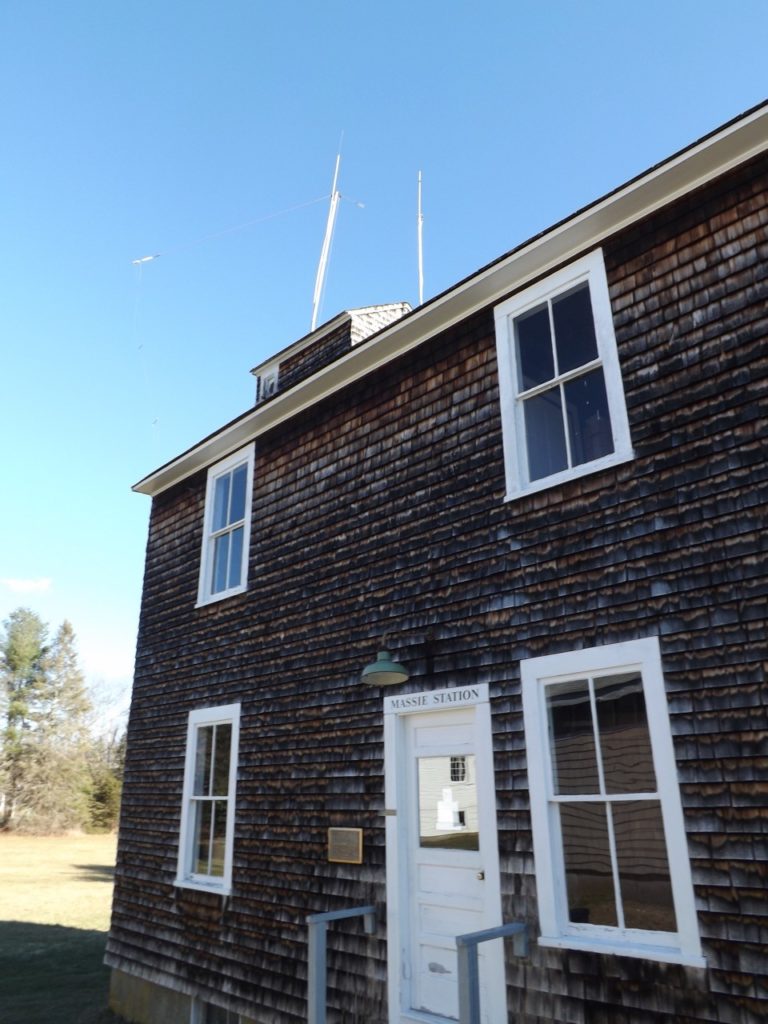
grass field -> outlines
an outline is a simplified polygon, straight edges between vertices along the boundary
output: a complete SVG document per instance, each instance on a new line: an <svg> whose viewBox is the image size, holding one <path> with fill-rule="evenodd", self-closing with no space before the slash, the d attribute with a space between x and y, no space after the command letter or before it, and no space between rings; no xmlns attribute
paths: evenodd
<svg viewBox="0 0 768 1024"><path fill-rule="evenodd" d="M116 844L115 836L27 837L0 834L0 1024L106 1024L119 1020L107 1010L108 971L102 963L110 912Z"/></svg>

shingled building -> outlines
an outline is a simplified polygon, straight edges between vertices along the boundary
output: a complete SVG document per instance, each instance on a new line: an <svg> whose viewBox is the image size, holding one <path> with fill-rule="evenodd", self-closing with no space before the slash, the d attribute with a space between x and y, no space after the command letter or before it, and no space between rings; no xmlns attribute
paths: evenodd
<svg viewBox="0 0 768 1024"><path fill-rule="evenodd" d="M412 311L404 303L345 312L255 370L260 382L254 408L135 485L152 503L108 960L114 1009L139 1024L295 1024L307 1020L310 964L307 916L375 907L372 934L354 917L330 923L324 990L331 1024L439 1024L460 1016L456 937L518 921L528 927L528 955L497 938L480 944L480 1013L485 1024L608 1024L757 1024L768 1016L766 624L768 460L768 104L752 110Z"/></svg>

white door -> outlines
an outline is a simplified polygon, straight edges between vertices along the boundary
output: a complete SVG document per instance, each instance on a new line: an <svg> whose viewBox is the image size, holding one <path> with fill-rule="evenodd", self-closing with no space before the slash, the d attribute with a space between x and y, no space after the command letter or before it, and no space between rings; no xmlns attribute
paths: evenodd
<svg viewBox="0 0 768 1024"><path fill-rule="evenodd" d="M458 973L455 936L501 924L499 874L489 712L487 703L450 710L431 711L432 703L420 712L398 715L386 756L396 761L394 773L396 812L390 828L396 835L388 847L397 863L396 876L388 862L388 905L390 909L390 944L396 937L398 957L390 957L390 970L399 965L397 986L390 985L390 1000L396 994L397 1008L391 1007L390 1022L457 1020L458 1016ZM503 1024L506 1020L502 941L480 945L481 1020L486 1024ZM392 886L397 886L395 922L392 918Z"/></svg>

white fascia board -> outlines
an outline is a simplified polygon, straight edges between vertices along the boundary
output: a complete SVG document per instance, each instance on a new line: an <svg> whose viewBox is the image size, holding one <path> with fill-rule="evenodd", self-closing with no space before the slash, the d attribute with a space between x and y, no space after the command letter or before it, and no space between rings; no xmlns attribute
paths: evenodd
<svg viewBox="0 0 768 1024"><path fill-rule="evenodd" d="M133 486L135 491L154 496L337 391L372 372L449 327L602 242L606 238L743 163L768 148L768 102L524 244L386 328L333 363L262 406L256 407Z"/></svg>

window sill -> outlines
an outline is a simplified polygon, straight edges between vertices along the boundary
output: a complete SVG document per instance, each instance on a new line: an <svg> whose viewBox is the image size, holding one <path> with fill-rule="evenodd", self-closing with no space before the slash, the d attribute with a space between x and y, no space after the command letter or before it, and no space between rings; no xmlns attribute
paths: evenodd
<svg viewBox="0 0 768 1024"><path fill-rule="evenodd" d="M214 604L243 593L247 591L247 584L239 587L235 588L212 595L198 598L195 608L199 608Z"/></svg>
<svg viewBox="0 0 768 1024"><path fill-rule="evenodd" d="M540 479L514 490L508 490L504 498L504 502L511 502L527 496L571 481L632 460L636 457L632 449L628 451L621 451L596 461L587 463L569 470Z"/></svg>
<svg viewBox="0 0 768 1024"><path fill-rule="evenodd" d="M208 883L201 880L182 878L176 878L173 883L174 887L206 892L216 895L225 896L229 896L232 891L231 885L219 884L212 882Z"/></svg>
<svg viewBox="0 0 768 1024"><path fill-rule="evenodd" d="M675 948L652 945L618 945L594 940L566 937L547 937L543 936L538 938L538 945L547 948L555 948L609 955L638 958L663 963L679 964L688 967L703 968L707 966L705 957L700 954L687 953Z"/></svg>

